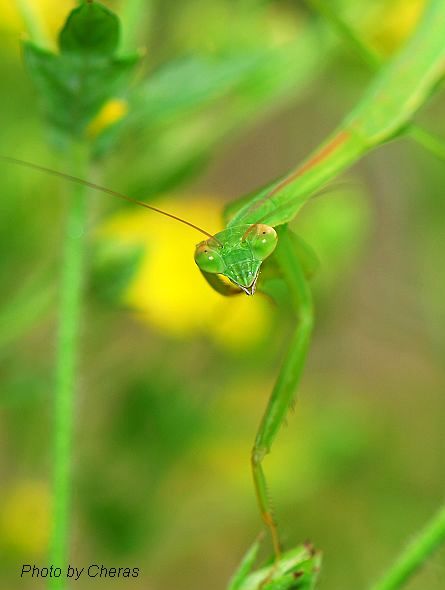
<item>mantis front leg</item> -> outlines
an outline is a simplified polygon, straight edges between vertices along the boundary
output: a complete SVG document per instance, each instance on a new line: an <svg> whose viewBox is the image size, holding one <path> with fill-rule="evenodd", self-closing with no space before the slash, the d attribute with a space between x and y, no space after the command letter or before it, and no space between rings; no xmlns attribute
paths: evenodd
<svg viewBox="0 0 445 590"><path fill-rule="evenodd" d="M283 227L279 232L279 241L274 254L278 263L280 271L289 291L292 308L296 316L297 324L282 366L256 436L251 459L256 494L263 519L270 531L276 559L280 559L281 549L278 532L267 490L266 480L262 464L264 457L270 452L272 444L285 418L295 394L302 373L313 325L313 307L311 293L299 261L296 255L287 227ZM267 291L267 284L263 290Z"/></svg>

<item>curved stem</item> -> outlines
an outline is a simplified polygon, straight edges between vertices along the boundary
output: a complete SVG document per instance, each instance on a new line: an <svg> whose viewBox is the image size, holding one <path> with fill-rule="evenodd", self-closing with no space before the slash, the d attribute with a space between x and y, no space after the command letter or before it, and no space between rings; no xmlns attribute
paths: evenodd
<svg viewBox="0 0 445 590"><path fill-rule="evenodd" d="M432 519L404 551L382 579L373 586L370 590L399 590L417 570L422 566L425 561L445 540L445 503Z"/></svg>
<svg viewBox="0 0 445 590"><path fill-rule="evenodd" d="M81 318L81 307L84 259L84 231L87 209L85 187L72 184L65 236L60 289L59 331L58 335L55 382L53 472L53 520L50 551L50 564L62 568L62 576L49 579L49 588L65 589L66 580L65 573L67 563L70 526L70 496L71 462L75 379L78 356L79 325ZM81 176L87 176L87 157L85 151L74 149L70 152L73 171Z"/></svg>

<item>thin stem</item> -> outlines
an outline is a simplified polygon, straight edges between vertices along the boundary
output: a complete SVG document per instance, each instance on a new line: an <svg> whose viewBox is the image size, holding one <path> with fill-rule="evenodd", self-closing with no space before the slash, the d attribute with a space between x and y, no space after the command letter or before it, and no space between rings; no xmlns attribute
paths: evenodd
<svg viewBox="0 0 445 590"><path fill-rule="evenodd" d="M144 30L147 30L147 20L150 19L152 8L152 0L127 0L122 7L121 16L121 22L122 24L120 50L124 53L133 51L137 48L138 38L138 32L142 29L141 25L144 24Z"/></svg>
<svg viewBox="0 0 445 590"><path fill-rule="evenodd" d="M371 590L397 590L402 587L415 572L422 566L425 561L445 540L445 503L439 511L406 549L382 579L378 583L373 586Z"/></svg>
<svg viewBox="0 0 445 590"><path fill-rule="evenodd" d="M54 412L53 491L53 520L50 553L50 563L65 570L67 565L70 525L70 495L73 419L75 380L78 356L79 325L81 318L81 307L84 259L84 230L87 210L86 197L86 187L72 184L64 243L60 292L59 330L57 347ZM70 154L73 171L81 176L87 176L87 157L85 151L74 148ZM64 575L57 578L50 578L49 588L59 590L66 587L66 579Z"/></svg>
<svg viewBox="0 0 445 590"><path fill-rule="evenodd" d="M365 43L361 39L350 25L340 17L337 10L323 0L307 0L307 3L327 20L339 34L349 45L361 59L373 71L377 71L382 63L380 55L372 48Z"/></svg>
<svg viewBox="0 0 445 590"><path fill-rule="evenodd" d="M33 4L28 1L30 0L16 0L16 4L30 37L33 42L42 47L48 48L51 44L46 30L44 26L43 22Z"/></svg>
<svg viewBox="0 0 445 590"><path fill-rule="evenodd" d="M432 154L441 160L445 160L445 142L442 138L438 137L431 133L418 126L412 125L407 129L407 135L412 138L420 145L426 149Z"/></svg>

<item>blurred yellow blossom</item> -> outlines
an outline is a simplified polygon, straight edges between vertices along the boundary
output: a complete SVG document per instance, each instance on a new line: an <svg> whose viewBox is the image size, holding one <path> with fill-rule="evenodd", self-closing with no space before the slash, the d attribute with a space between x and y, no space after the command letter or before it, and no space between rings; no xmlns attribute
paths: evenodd
<svg viewBox="0 0 445 590"><path fill-rule="evenodd" d="M19 13L15 4L8 0L0 0L0 30L4 30L18 32L23 31L23 24Z"/></svg>
<svg viewBox="0 0 445 590"><path fill-rule="evenodd" d="M395 0L388 6L387 2L383 2L381 11L377 12L372 26L373 30L372 37L375 44L383 53L389 54L396 50L412 31L417 23L425 5L425 0Z"/></svg>
<svg viewBox="0 0 445 590"><path fill-rule="evenodd" d="M124 245L139 244L145 248L145 254L136 274L124 293L124 302L139 312L140 318L174 335L185 336L192 332L206 333L225 346L234 348L246 346L258 340L268 328L270 313L268 301L262 296L249 297L243 294L227 298L212 290L200 273L193 258L195 244L203 239L195 230L156 214L136 208L120 212L103 224L99 231L99 237L118 240ZM220 219L221 205L214 200L202 197L198 198L172 197L155 202L155 206L187 219L213 233L222 229Z"/></svg>
<svg viewBox="0 0 445 590"><path fill-rule="evenodd" d="M41 21L52 40L55 40L60 29L66 18L67 13L78 4L74 0L27 0L27 3ZM19 33L25 31L25 26L20 11L20 3L7 0L0 0L0 29L12 31Z"/></svg>
<svg viewBox="0 0 445 590"><path fill-rule="evenodd" d="M105 104L88 126L87 131L87 135L90 137L94 137L100 134L103 130L112 125L124 117L128 111L128 102L122 99L112 99Z"/></svg>
<svg viewBox="0 0 445 590"><path fill-rule="evenodd" d="M19 482L12 487L4 491L0 507L0 530L3 544L14 550L20 550L25 554L40 555L46 551L49 537L49 511L50 499L48 487L43 482L34 480L25 480Z"/></svg>

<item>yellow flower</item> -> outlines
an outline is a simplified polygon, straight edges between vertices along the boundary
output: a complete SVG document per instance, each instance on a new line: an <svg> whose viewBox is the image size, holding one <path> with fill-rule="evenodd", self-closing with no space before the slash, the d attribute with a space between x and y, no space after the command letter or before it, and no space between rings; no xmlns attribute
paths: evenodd
<svg viewBox="0 0 445 590"><path fill-rule="evenodd" d="M383 3L382 10L377 13L375 21L373 24L373 41L383 53L389 54L396 50L412 31L417 23L425 5L425 0L394 0L388 8L388 3Z"/></svg>
<svg viewBox="0 0 445 590"><path fill-rule="evenodd" d="M29 6L40 20L51 39L55 40L58 32L63 24L69 11L76 7L77 3L73 0L27 0ZM25 31L25 26L19 8L19 3L8 0L0 0L0 29L5 29L19 33Z"/></svg>
<svg viewBox="0 0 445 590"><path fill-rule="evenodd" d="M127 101L120 99L112 99L107 102L87 127L87 135L90 137L95 137L100 134L103 130L112 125L124 117L128 111L128 106Z"/></svg>
<svg viewBox="0 0 445 590"><path fill-rule="evenodd" d="M156 214L136 208L118 213L106 222L99 231L99 237L119 240L124 246L140 244L145 248L145 254L136 275L127 288L124 295L124 302L137 311L140 319L176 336L186 336L195 331L209 334L217 341L229 347L242 347L258 340L265 332L268 326L270 314L269 304L263 296L248 297L244 294L231 297L224 297L212 290L200 273L193 258L195 244L203 239L195 230ZM166 198L154 205L187 219L213 233L221 229L219 204L210 198Z"/></svg>
<svg viewBox="0 0 445 590"><path fill-rule="evenodd" d="M0 502L0 527L2 543L13 550L21 550L24 554L37 556L44 553L47 549L49 534L49 509L50 501L48 488L43 482L32 480L25 480L20 482L5 492Z"/></svg>

